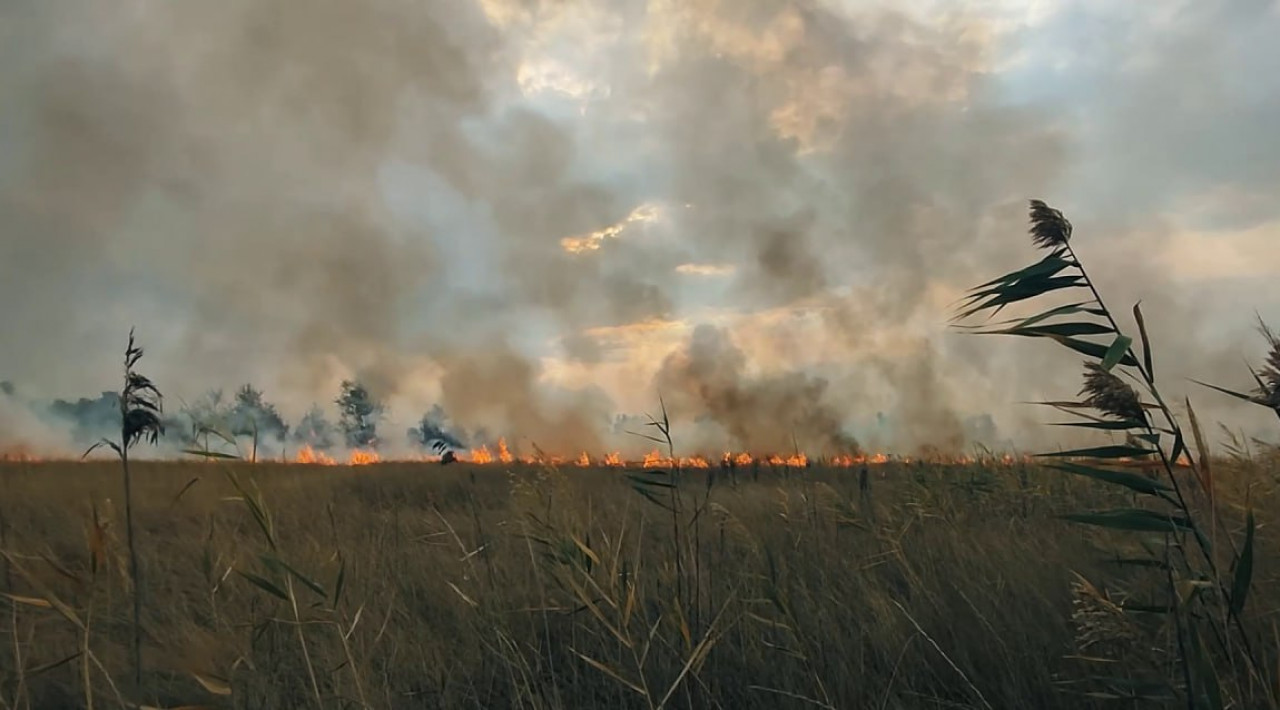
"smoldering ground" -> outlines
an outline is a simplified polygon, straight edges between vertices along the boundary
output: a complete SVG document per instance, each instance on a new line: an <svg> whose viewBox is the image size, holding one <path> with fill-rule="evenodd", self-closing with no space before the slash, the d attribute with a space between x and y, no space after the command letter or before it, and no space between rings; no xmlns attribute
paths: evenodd
<svg viewBox="0 0 1280 710"><path fill-rule="evenodd" d="M467 427L488 426L577 448L611 444L610 413L654 408L658 394L699 406L729 438L767 437L766 416L804 440L842 446L875 411L896 422L890 447L964 447L969 417L991 413L1002 441L1047 442L1041 414L1016 403L1076 392L1080 363L1039 343L1008 343L945 333L946 305L964 288L1030 260L1024 200L1043 196L1072 216L1082 256L1120 308L1141 297L1158 342L1161 373L1176 389L1187 375L1247 387L1240 356L1260 351L1251 312L1277 313L1269 270L1234 285L1207 282L1185 267L1206 228L1241 250L1240 229L1274 230L1277 209L1247 198L1277 186L1277 175L1243 150L1275 151L1276 92L1261 92L1279 55L1261 30L1280 23L1266 3L1222 2L1172 8L1160 33L1121 13L1090 53L1057 32L1087 24L1096 9L1064 3L1046 23L986 10L915 16L905 6L797 1L596 3L483 0L172 3L142 0L111 8L78 1L5 3L0 15L0 274L3 376L52 397L102 391L117 379L119 340L133 323L150 351L144 367L166 390L187 395L248 380L263 386L295 420L314 402L330 403L342 378L360 378L407 423L436 402ZM1046 47L1059 47L1089 84L1018 90L1019 72L1046 66ZM710 331L728 365L674 368L703 347ZM660 337L596 337L656 323L674 324ZM1203 395L1205 417L1238 420L1232 404ZM706 394L714 389L771 410L746 414ZM1230 205L1248 204L1249 224L1224 226ZM1182 57L1189 46L1211 60L1190 74ZM1173 91L1210 92L1214 111ZM777 387L795 387L795 406L778 403ZM567 250L564 239L586 236L595 248ZM1180 203L1208 204L1189 222ZM1109 147L1133 145L1131 162Z"/></svg>

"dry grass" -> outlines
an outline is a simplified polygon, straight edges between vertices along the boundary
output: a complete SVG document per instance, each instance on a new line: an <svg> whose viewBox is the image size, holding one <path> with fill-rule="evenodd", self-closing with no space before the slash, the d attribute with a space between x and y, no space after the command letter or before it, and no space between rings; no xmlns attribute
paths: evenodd
<svg viewBox="0 0 1280 710"><path fill-rule="evenodd" d="M1169 663L1168 630L1115 608L1143 602L1133 569L1109 563L1134 537L1062 521L1060 514L1125 503L1125 495L1095 481L1027 467L874 466L863 491L856 471L812 469L783 476L768 471L717 480L700 515L674 548L671 515L638 496L618 471L387 464L352 468L203 463L135 464L133 474L134 515L142 566L144 705L253 708L362 707L1012 708L1137 707L1108 697ZM118 477L113 463L0 466L0 590L11 597L0 619L0 708L120 707L116 686L130 676L131 606ZM1241 527L1246 490L1257 518L1255 590L1245 611L1270 669L1277 665L1274 621L1280 582L1274 571L1276 462L1222 462L1215 471L1225 526ZM703 496L705 473L690 473L682 485Z"/></svg>
<svg viewBox="0 0 1280 710"><path fill-rule="evenodd" d="M1128 627L1142 629L1139 648L1153 651L1135 664L1126 657L1125 678L1093 674L1088 681L1103 686L1108 697L1174 702L1183 697L1188 709L1224 710L1237 706L1280 708L1273 667L1261 650L1264 627L1244 615L1256 579L1258 524L1249 500L1235 501L1231 513L1222 511L1215 464L1189 398L1184 398L1185 414L1175 413L1156 382L1156 356L1140 302L1131 307L1138 339L1126 334L1071 244L1072 226L1063 214L1040 200L1031 200L1029 214L1032 245L1050 252L1039 261L969 289L955 315L955 326L969 333L1046 339L1086 357L1083 402L1040 402L1074 418L1057 424L1125 435L1123 443L1038 455L1087 461L1049 466L1130 492L1135 505L1077 513L1069 517L1080 524L1134 533L1127 545L1139 547L1141 553L1120 563L1149 570L1152 579L1131 588L1151 595L1152 601L1119 606L1083 576L1077 586L1078 618L1090 623L1121 612ZM1251 371L1259 387L1253 395L1207 384L1216 391L1279 413L1274 396L1274 366ZM1032 315L993 323L992 319L1010 305L1061 297L1071 292L1086 299L1056 306ZM1259 315L1262 332L1272 349L1268 363L1280 362L1280 345ZM1162 584L1161 594L1151 594L1151 582ZM981 317L982 325L960 323ZM1243 525L1235 514L1245 509Z"/></svg>

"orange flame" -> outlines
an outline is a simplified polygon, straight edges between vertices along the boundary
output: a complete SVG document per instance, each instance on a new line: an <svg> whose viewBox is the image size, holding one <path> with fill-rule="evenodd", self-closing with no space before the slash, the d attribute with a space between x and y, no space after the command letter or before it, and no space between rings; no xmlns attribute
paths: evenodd
<svg viewBox="0 0 1280 710"><path fill-rule="evenodd" d="M596 456L585 450L574 456L553 455L543 452L515 455L509 448L504 438L499 438L494 449L482 445L466 453L456 452L457 460L478 465L519 462L529 465L570 465L583 468L598 467L625 467L707 469L717 464L728 467L767 464L774 467L807 468L812 461L805 453L761 455L725 451L719 458L696 455L672 459L656 449L637 459L625 459L618 450ZM980 456L970 455L948 455L934 452L915 457L890 456L884 453L864 453L844 454L818 460L822 466L850 468L866 465L921 462L939 465L1005 465L1034 464L1034 458L1028 455L994 454ZM340 465L359 466L388 461L382 455L372 450L353 450L341 460L305 444L287 461L299 464L335 466ZM0 449L0 462L40 462L50 460L23 446ZM393 460L424 463L440 461L440 457L422 454ZM1131 467L1149 467L1153 463L1146 460L1120 459L1116 464ZM1184 452L1175 465L1188 466L1192 463Z"/></svg>
<svg viewBox="0 0 1280 710"><path fill-rule="evenodd" d="M336 465L336 461L322 452L315 451L310 445L304 445L298 452L294 460L296 463L303 464Z"/></svg>
<svg viewBox="0 0 1280 710"><path fill-rule="evenodd" d="M514 455L503 438L497 441L496 451L483 445L466 453L456 453L458 460L478 465L519 462L530 465L575 465L579 467L679 467L691 469L708 469L716 463L716 459L698 455L672 459L656 449L646 454L640 459L625 459L617 450L597 457L584 450L576 456L565 456L536 452L532 455ZM940 465L1004 465L1034 464L1034 458L1027 455L997 454L979 456L971 455L950 455L935 452L916 457L892 457L884 453L867 453L846 454L820 459L822 466L850 468L865 465L887 464L893 462L909 464L919 462ZM341 461L308 445L303 445L289 461L293 463L330 466L343 465L357 466L374 464L386 461L381 454L371 450L353 450ZM812 463L806 454L756 456L746 452L725 451L719 459L719 465L728 467L767 464L775 467L806 468ZM0 448L0 462L42 462L50 459L24 446ZM1143 459L1124 458L1116 461L1118 465L1137 468L1151 467L1155 462ZM394 460L421 462L437 462L441 457L422 454ZM1185 453L1177 461L1177 466L1188 467L1193 463Z"/></svg>
<svg viewBox="0 0 1280 710"><path fill-rule="evenodd" d="M482 464L487 464L493 462L494 457L487 447L487 446L483 445L477 449L473 449L469 452L468 459L471 463Z"/></svg>
<svg viewBox="0 0 1280 710"><path fill-rule="evenodd" d="M841 467L851 467L866 464L875 465L888 463L891 459L885 454L881 453L877 453L869 456L864 454L854 455L843 455L834 457L831 461L831 465Z"/></svg>
<svg viewBox="0 0 1280 710"><path fill-rule="evenodd" d="M42 461L42 457L36 454L30 449L22 444L0 451L0 461L7 462L34 463Z"/></svg>

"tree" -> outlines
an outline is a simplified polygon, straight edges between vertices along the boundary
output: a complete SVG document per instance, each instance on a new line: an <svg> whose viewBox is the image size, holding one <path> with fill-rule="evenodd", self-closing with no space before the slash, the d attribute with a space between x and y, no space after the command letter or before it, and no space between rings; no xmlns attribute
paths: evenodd
<svg viewBox="0 0 1280 710"><path fill-rule="evenodd" d="M384 410L383 404L373 398L365 386L355 381L345 380L341 383L341 394L335 401L340 410L339 426L345 437L348 448L368 448L377 445L377 424Z"/></svg>
<svg viewBox="0 0 1280 710"><path fill-rule="evenodd" d="M293 437L294 441L320 451L331 449L334 445L334 427L327 419L318 405L313 405L311 409L307 412L294 430Z"/></svg>
<svg viewBox="0 0 1280 710"><path fill-rule="evenodd" d="M211 438L216 439L231 447L237 446L230 432L229 420L232 404L226 401L224 392L220 387L208 391L188 405L183 407L182 414L188 419L189 433L182 437L184 445L194 448L198 447L207 452L210 448Z"/></svg>
<svg viewBox="0 0 1280 710"><path fill-rule="evenodd" d="M236 392L235 399L228 416L230 432L233 436L255 436L259 438L269 436L282 441L287 433L288 427L273 404L265 401L262 391L255 388L250 384L245 384Z"/></svg>
<svg viewBox="0 0 1280 710"><path fill-rule="evenodd" d="M48 405L47 411L54 417L65 420L71 424L73 440L80 444L98 440L118 429L120 425L120 401L118 392L105 392L95 399L81 398L74 402L60 399L56 399Z"/></svg>
<svg viewBox="0 0 1280 710"><path fill-rule="evenodd" d="M466 445L462 442L466 436L459 430L454 434L448 416L439 404L436 404L422 416L417 427L413 428L408 431L410 442L415 445L424 447L431 446L434 442L439 442L454 448L462 448Z"/></svg>

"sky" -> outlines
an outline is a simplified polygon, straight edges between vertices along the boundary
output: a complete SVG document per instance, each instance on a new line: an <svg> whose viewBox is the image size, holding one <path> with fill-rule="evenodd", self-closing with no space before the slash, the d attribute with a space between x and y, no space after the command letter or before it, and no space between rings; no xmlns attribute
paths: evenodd
<svg viewBox="0 0 1280 710"><path fill-rule="evenodd" d="M1064 440L1027 401L1075 395L1083 363L1044 342L965 336L947 328L950 304L968 287L1038 258L1026 236L1028 198L1044 198L1073 221L1076 250L1116 311L1142 300L1166 388L1193 395L1202 418L1262 433L1275 422L1187 383L1190 376L1244 389L1263 350L1256 317L1280 322L1280 44L1280 2L1269 0L870 2L850 0L228 0L222 2L19 0L0 9L0 329L0 374L31 398L88 396L115 386L126 333L136 325L147 371L174 400L253 381L291 417L332 400L343 378L365 381L402 424L439 402L456 421L565 451L620 447L608 424L617 412L655 411L659 395L686 425L686 448L789 448L793 434L814 449L861 444L900 451L1005 442L1036 447ZM0 420L10 437L27 435L11 415Z"/></svg>

